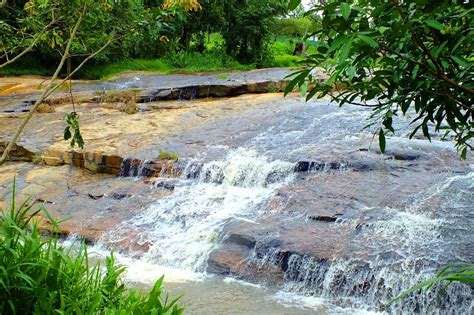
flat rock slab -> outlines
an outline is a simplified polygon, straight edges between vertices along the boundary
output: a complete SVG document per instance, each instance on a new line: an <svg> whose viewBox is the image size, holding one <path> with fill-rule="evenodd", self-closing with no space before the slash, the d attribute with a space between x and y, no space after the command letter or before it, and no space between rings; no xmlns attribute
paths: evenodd
<svg viewBox="0 0 474 315"><path fill-rule="evenodd" d="M7 210L13 187L13 178L16 177L16 194L18 203L27 199L39 206L44 206L54 219L61 222L59 233L66 235L76 234L89 242L94 242L100 239L104 232L112 229L119 223L130 218L158 198L171 194L173 190L154 188L148 183L140 180L132 181L114 176L95 174L70 166L61 166L57 167L40 165L34 165L27 163L8 163L1 168L0 179L0 208ZM135 246L135 240L131 239L125 246ZM52 229L46 220L43 226L47 229Z"/></svg>
<svg viewBox="0 0 474 315"><path fill-rule="evenodd" d="M255 93L282 92L290 80L286 77L297 70L287 68L272 68L249 71L233 72L221 72L186 74L154 74L135 72L122 74L118 78L105 81L74 81L72 90L76 97L90 102L100 100L101 93L119 93L125 91L134 92L137 103L144 103L165 100L176 100L215 97L228 97ZM18 78L0 78L0 112L7 113L19 113L27 111L38 97L41 90L48 82L48 78L34 77L20 77ZM61 101L69 97L68 91L63 88L57 91L51 98ZM322 81L327 77L321 72L319 76Z"/></svg>
<svg viewBox="0 0 474 315"><path fill-rule="evenodd" d="M146 180L94 174L99 170L89 166L88 171L62 164L75 159L86 168L86 162L103 161L115 174L126 157L130 157L129 173L135 176L136 161L156 161L162 151L176 152L179 156L178 163L190 161L197 165L212 162L222 165L232 164L229 173L238 177L256 165L263 169L268 165L293 165L299 173L270 192L254 212L233 213L214 226L226 226L222 231L210 231L214 243L208 261L208 271L278 285L284 283L317 294L326 294L337 298L370 297L383 303L393 297L394 288L402 288L397 279L403 279L405 288L421 279L423 270L436 270L441 264L455 260L473 261L473 156L463 162L453 148L453 143L432 137L432 143L419 139L408 140L406 136L412 130L407 121L398 118L393 121L398 133L387 138L387 152L379 154L372 130L363 129L371 112L363 108L348 106L338 107L324 99L306 103L295 94L283 99L281 94L269 93L218 99L148 103L140 112L129 115L116 108L109 108L97 103L84 103L77 106L86 147L84 151L73 152L62 139L65 113L71 110L70 105L55 105L55 112L35 115L18 145L56 167L26 163L9 164L0 168L3 192L12 187L8 182L16 173L21 196L31 195L43 202L60 218L72 218L66 223L64 233L78 233L88 240L96 240L102 233L121 227L123 238L112 244L125 251L146 253L150 244L140 238L140 231L128 230L126 225L155 201L158 205L161 197L178 195L179 189L162 177ZM19 114L0 114L1 142L8 138L20 121ZM214 200L200 199L198 218L206 223L208 205L214 214L224 198L220 196ZM180 182L192 191L200 178L190 176ZM146 164L145 172L159 175L164 165ZM188 222L185 214L173 213L170 220ZM187 206L189 192L176 201ZM269 187L270 180L258 186L255 190ZM211 185L230 184L222 180ZM161 246L157 238L152 246Z"/></svg>

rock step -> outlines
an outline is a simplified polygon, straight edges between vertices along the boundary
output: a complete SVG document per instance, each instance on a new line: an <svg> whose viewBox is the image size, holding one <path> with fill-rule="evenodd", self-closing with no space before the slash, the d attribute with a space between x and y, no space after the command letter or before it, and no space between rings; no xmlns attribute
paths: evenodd
<svg viewBox="0 0 474 315"><path fill-rule="evenodd" d="M19 145L15 144L14 144L7 159L9 161L11 161L32 162L33 161L35 157L35 153ZM0 156L2 155L5 149L8 144L8 142L0 141Z"/></svg>
<svg viewBox="0 0 474 315"><path fill-rule="evenodd" d="M194 85L171 88L134 90L134 89L123 90L116 93L131 91L134 94L136 103L146 103L160 101L185 100L189 100L201 98L216 98L237 96L247 94L258 94L278 92L283 92L289 83L289 80L278 80L276 81L268 81L247 83L237 84L233 83L229 84L210 84ZM99 103L103 101L103 96L97 95L98 91L82 91L80 92L75 92L75 101L78 103ZM67 103L70 101L69 96L64 93L58 93L56 97L51 97L44 101L45 104L52 105ZM5 111L11 113L16 113L27 112L35 102L35 99L29 99L21 102L16 108ZM109 92L114 94L114 90L105 90L105 93Z"/></svg>
<svg viewBox="0 0 474 315"><path fill-rule="evenodd" d="M108 155L101 152L85 152L67 151L65 152L53 150L47 150L41 157L42 161L47 165L51 166L70 165L86 169L93 172L125 177L135 176L148 177L156 177L166 175L180 176L180 169L173 167L176 161L167 159L143 160L132 158L126 158L116 155Z"/></svg>
<svg viewBox="0 0 474 315"><path fill-rule="evenodd" d="M195 85L164 89L160 89L153 91L142 91L137 98L137 103L142 103L169 100L187 100L201 98L207 98L239 96L245 94L251 94L275 92L283 92L290 81L286 80L282 80L278 81L268 81L251 83L237 84L225 84Z"/></svg>
<svg viewBox="0 0 474 315"><path fill-rule="evenodd" d="M95 173L101 173L124 177L152 177L169 176L176 177L180 176L185 172L184 176L189 179L200 177L203 164L199 163L189 165L185 161L168 159L161 159L145 160L115 155L111 155L101 152L85 152L67 151L47 150L41 155L41 159L44 164L51 166L69 165L83 168ZM344 170L349 164L341 162L332 162L324 163L312 161L299 161L295 163L294 172L297 173L324 171L332 170L336 171Z"/></svg>

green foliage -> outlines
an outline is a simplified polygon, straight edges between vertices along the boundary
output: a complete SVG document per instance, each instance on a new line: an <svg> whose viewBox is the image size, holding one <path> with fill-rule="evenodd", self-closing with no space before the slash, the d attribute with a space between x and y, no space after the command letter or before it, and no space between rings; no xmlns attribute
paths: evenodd
<svg viewBox="0 0 474 315"><path fill-rule="evenodd" d="M74 148L76 144L81 149L85 148L84 147L84 141L80 132L79 121L79 116L75 111L68 113L66 115L66 123L67 125L64 131L64 140L67 140L66 141L70 139L70 145L73 149Z"/></svg>
<svg viewBox="0 0 474 315"><path fill-rule="evenodd" d="M0 314L126 314L182 314L184 310L177 305L177 299L170 301L167 294L163 299L162 284L163 278L158 280L151 291L146 294L126 288L122 278L125 268L115 264L113 255L106 258L105 269L99 264L90 267L87 250L84 244L78 249L63 247L54 235L44 239L37 227L41 212L53 223L53 228L57 229L57 224L42 206L35 210L28 200L16 207L15 192L13 193L10 209L0 209L1 218L0 223Z"/></svg>
<svg viewBox="0 0 474 315"><path fill-rule="evenodd" d="M286 12L286 1L280 0L253 0L245 1L245 6L242 0L231 0L225 1L224 10L226 21L226 27L222 30L222 34L225 40L226 49L226 53L231 56L235 57L238 62L245 64L255 64L258 66L265 64L267 58L271 57L270 50L270 41L271 43L270 31L276 17Z"/></svg>
<svg viewBox="0 0 474 315"><path fill-rule="evenodd" d="M421 289L425 289L427 291L432 288L435 284L439 283L443 283L443 292L450 285L455 282L458 282L473 286L474 284L474 263L456 263L454 264L450 264L446 266L438 273L436 277L427 280L415 286L404 292L390 302L389 305L403 298L412 293Z"/></svg>
<svg viewBox="0 0 474 315"><path fill-rule="evenodd" d="M158 59L145 60L145 59L130 60L102 65L85 67L84 71L80 72L80 77L86 79L109 79L123 72L130 71L143 71L163 73L184 72L205 72L225 70L248 70L255 67L247 65L243 65L239 63L232 58L223 54L216 52L202 53L179 51L181 52Z"/></svg>
<svg viewBox="0 0 474 315"><path fill-rule="evenodd" d="M229 69L242 70L250 68L240 64L230 57L224 54L217 52L205 53L203 54L195 52L188 52L182 51L181 52L168 56L166 60L170 68L176 71L189 71L193 72L210 71L215 71Z"/></svg>
<svg viewBox="0 0 474 315"><path fill-rule="evenodd" d="M124 0L120 1L110 0L35 0L26 2L20 1L8 1L5 9L0 11L0 60L10 57L21 51L30 44L37 35L41 33L40 39L30 54L47 67L56 65L61 56L59 52L65 45L69 37L70 32L80 12L85 10L86 14L72 44L70 53L72 65L78 64L86 55L97 50L111 38L120 39L115 41L95 58L95 63L103 63L133 58L148 58L162 56L174 49L174 45L180 31L180 27L186 16L180 4L164 8L161 1ZM184 3L189 1L180 1Z"/></svg>
<svg viewBox="0 0 474 315"><path fill-rule="evenodd" d="M282 18L276 19L271 28L272 34L279 35L284 35L288 37L292 37L303 38L306 34L315 32L318 28L318 23L314 21L308 17L301 17L297 18Z"/></svg>
<svg viewBox="0 0 474 315"><path fill-rule="evenodd" d="M175 152L161 151L160 150L159 157L161 159L167 160L171 160L175 161L179 159L179 157L178 153Z"/></svg>
<svg viewBox="0 0 474 315"><path fill-rule="evenodd" d="M81 78L88 79L109 79L123 72L128 71L144 71L164 73L168 73L170 70L169 65L162 59L135 59L133 60L127 60L104 64L85 66L84 69L77 75Z"/></svg>
<svg viewBox="0 0 474 315"><path fill-rule="evenodd" d="M466 155L468 146L472 148L474 120L473 101L474 91L473 74L474 68L473 43L474 33L474 8L463 0L430 2L423 0L406 2L369 0L355 1L334 0L317 4L308 14L322 17L321 29L310 35L318 38L317 52L309 56L305 61L310 68L323 67L330 75L328 82L320 83L314 80L309 70L297 72L289 89L311 82L315 85L307 91L307 99L328 95L339 104L353 104L373 108L372 123L379 131L380 147L383 152L385 146L385 134L395 132L392 124L393 116L410 114L413 118L412 123L414 127L411 138L419 129L428 140L432 131L453 135L462 156Z"/></svg>
<svg viewBox="0 0 474 315"><path fill-rule="evenodd" d="M268 88L268 92L273 93L277 92L278 90L278 89L275 85L271 84L269 84L267 90Z"/></svg>
<svg viewBox="0 0 474 315"><path fill-rule="evenodd" d="M299 61L300 63L304 58L300 56L296 56L289 54L283 54L279 55L274 55L274 59L269 61L265 64L265 67L295 67L299 65Z"/></svg>

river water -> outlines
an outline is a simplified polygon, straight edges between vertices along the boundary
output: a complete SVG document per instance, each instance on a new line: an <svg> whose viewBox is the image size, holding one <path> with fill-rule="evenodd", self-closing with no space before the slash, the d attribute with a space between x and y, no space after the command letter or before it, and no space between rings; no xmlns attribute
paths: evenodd
<svg viewBox="0 0 474 315"><path fill-rule="evenodd" d="M472 288L460 285L451 286L445 294L439 294L439 287L427 293L419 292L385 309L386 303L403 291L431 276L444 264L459 261L474 261L474 169L472 156L466 161L460 161L451 141L406 139L410 130L407 119L396 119L397 133L387 139L388 147L386 156L378 153L373 129L363 129L370 114L366 109L349 106L341 108L324 100L303 103L297 96L285 99L266 96L246 96L235 99L213 101L222 113L206 124L187 129L167 140L167 149L182 153L183 174L177 179L164 176L161 180L174 185L173 194L157 200L107 233L95 250L102 253L102 248L114 248L121 253L119 260L129 267L128 280L135 287L146 288L162 274L166 275L166 287L175 294L184 291L183 301L191 314L353 314L359 312L432 313L468 313L473 311ZM130 236L148 249L144 252L117 246ZM259 105L243 107L245 102ZM200 149L187 150L194 145Z"/></svg>

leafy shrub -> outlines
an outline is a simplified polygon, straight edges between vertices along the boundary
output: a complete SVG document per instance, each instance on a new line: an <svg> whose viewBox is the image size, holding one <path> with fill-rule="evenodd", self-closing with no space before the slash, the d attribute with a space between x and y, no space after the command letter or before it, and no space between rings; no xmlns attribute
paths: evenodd
<svg viewBox="0 0 474 315"><path fill-rule="evenodd" d="M132 60L126 60L114 63L107 64L93 65L85 66L83 70L78 74L79 77L87 79L108 79L122 72L129 71L143 71L158 72L165 73L169 71L169 67L167 63L161 59L136 59Z"/></svg>
<svg viewBox="0 0 474 315"><path fill-rule="evenodd" d="M273 60L272 60L264 65L266 67L293 67L297 66L299 61L303 60L302 56L297 56L285 54L281 55L275 55Z"/></svg>
<svg viewBox="0 0 474 315"><path fill-rule="evenodd" d="M300 38L304 37L308 33L312 33L317 30L318 24L308 17L298 17L296 18L292 17L287 18L280 18L275 20L271 28L272 33L278 35L284 35L290 37L296 37Z"/></svg>
<svg viewBox="0 0 474 315"><path fill-rule="evenodd" d="M44 208L34 210L27 200L17 207L15 203L15 192L13 192L12 202L9 210L1 209L0 232L0 314L50 314L54 313L73 314L182 314L184 310L177 305L177 299L169 300L167 295L163 299L162 288L163 277L159 279L149 293L145 294L127 288L121 277L126 268L115 264L113 254L106 258L105 272L98 263L91 268L86 247L84 243L77 251L62 246L54 235L44 239L39 230L40 213L44 214L53 223L53 229L57 232L57 225Z"/></svg>
<svg viewBox="0 0 474 315"><path fill-rule="evenodd" d="M286 54L291 55L292 55L294 49L294 45L291 44L291 41L287 41L286 38L282 39L281 37L278 37L274 44L273 43L272 50L273 54L278 55Z"/></svg>

